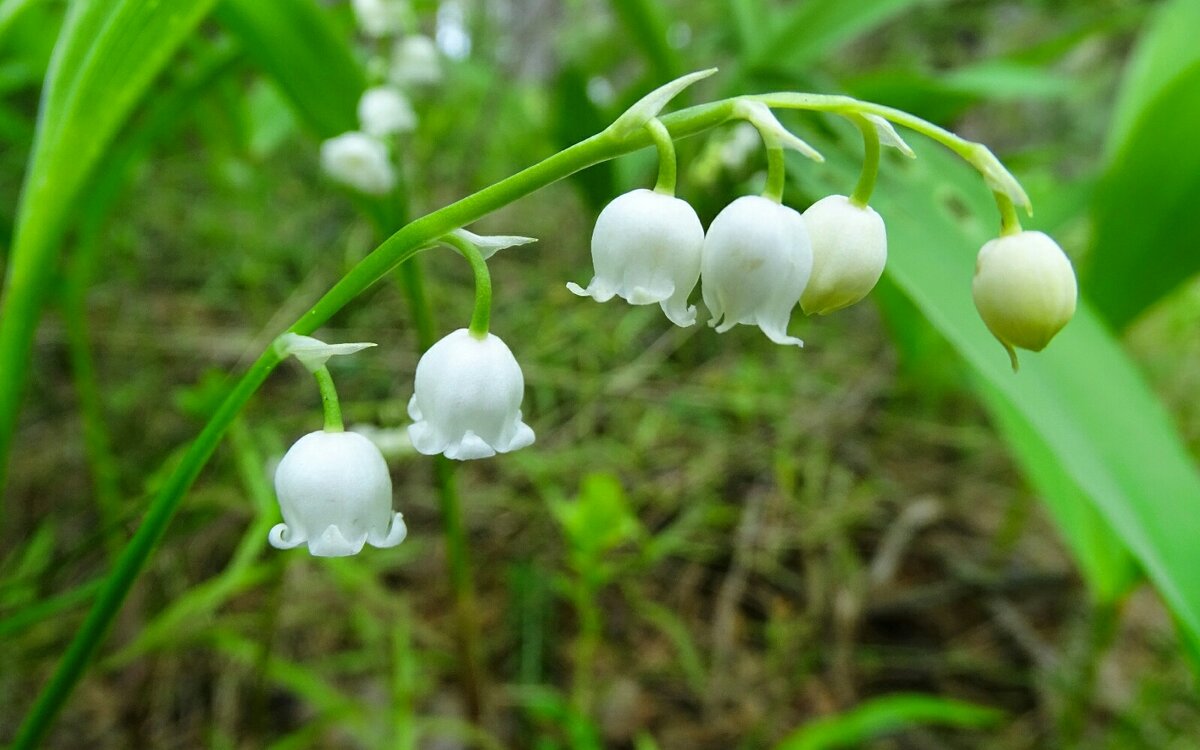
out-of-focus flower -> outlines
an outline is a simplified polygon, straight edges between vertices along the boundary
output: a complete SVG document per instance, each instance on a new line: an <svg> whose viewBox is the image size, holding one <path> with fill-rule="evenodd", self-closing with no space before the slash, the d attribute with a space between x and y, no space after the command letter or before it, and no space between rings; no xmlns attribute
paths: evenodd
<svg viewBox="0 0 1200 750"><path fill-rule="evenodd" d="M392 84L400 86L430 86L439 83L442 78L442 63L435 42L427 36L419 35L410 35L396 41L393 51L389 79Z"/></svg>
<svg viewBox="0 0 1200 750"><path fill-rule="evenodd" d="M802 216L795 210L759 196L743 196L734 201L719 213L710 226L703 245L701 273L703 299L712 316L708 324L723 333L738 324L757 325L775 343L803 346L802 340L786 335L791 312L803 293L812 270L813 256L809 237Z"/></svg>
<svg viewBox="0 0 1200 750"><path fill-rule="evenodd" d="M372 87L365 91L358 104L358 117L363 132L378 139L395 134L412 131L417 125L417 116L408 100L401 91L389 86Z"/></svg>
<svg viewBox="0 0 1200 750"><path fill-rule="evenodd" d="M974 301L983 322L1009 353L1015 371L1018 365L1015 347L1040 352L1069 321L1075 312L1077 297L1077 281L1070 261L1054 239L1039 231L1022 231L986 242L978 254L972 288Z"/></svg>
<svg viewBox="0 0 1200 750"><path fill-rule="evenodd" d="M466 460L484 458L526 447L534 442L534 432L522 420L521 405L524 383L522 371L511 351L501 339L490 333L479 339L466 329L459 329L439 340L421 358L416 368L414 394L408 406L409 416L415 421L409 427L409 435L417 451L427 455L444 454L448 459Z"/></svg>
<svg viewBox="0 0 1200 750"><path fill-rule="evenodd" d="M404 27L408 13L407 3L403 0L352 0L353 9L360 29L368 36L377 38L399 33Z"/></svg>
<svg viewBox="0 0 1200 750"><path fill-rule="evenodd" d="M886 230L881 216L869 206L857 206L845 196L831 195L816 202L802 214L812 244L813 258L812 274L801 298L801 305L805 313L824 315L856 303L872 290L882 274L887 258Z"/></svg>
<svg viewBox="0 0 1200 750"><path fill-rule="evenodd" d="M382 548L396 546L408 534L401 514L392 510L392 486L386 463L376 445L357 433L316 431L303 436L285 454L275 471L275 487L283 518L269 533L269 541L275 548L288 549L306 543L313 556L344 556L357 554L366 543Z"/></svg>
<svg viewBox="0 0 1200 750"><path fill-rule="evenodd" d="M412 454L413 450L412 444L405 427L382 427L370 424L356 424L347 429L350 431L359 434L369 439L379 450L386 459L393 459Z"/></svg>
<svg viewBox="0 0 1200 750"><path fill-rule="evenodd" d="M687 300L699 277L704 230L694 209L684 200L645 189L638 189L617 197L605 207L598 218L592 237L591 246L595 275L586 290L573 282L566 285L574 293L604 303L616 295L635 305L659 304L668 318L677 325L686 327L695 324L696 308L688 305Z"/></svg>
<svg viewBox="0 0 1200 750"><path fill-rule="evenodd" d="M333 179L366 194L381 195L390 192L396 183L396 176L386 145L377 139L362 132L352 131L322 142L320 156L322 168Z"/></svg>

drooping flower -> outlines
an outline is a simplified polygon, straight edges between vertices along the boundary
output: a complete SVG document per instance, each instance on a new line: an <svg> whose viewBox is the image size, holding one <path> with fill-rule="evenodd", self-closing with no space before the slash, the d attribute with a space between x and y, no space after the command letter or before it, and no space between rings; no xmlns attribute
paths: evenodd
<svg viewBox="0 0 1200 750"><path fill-rule="evenodd" d="M490 333L479 339L466 329L459 329L438 340L421 358L416 368L414 393L408 405L409 416L415 421L408 428L413 445L419 453L430 455L443 454L449 459L464 460L484 458L526 447L534 442L534 432L522 420L521 405L524 383L522 371L511 351L501 339Z"/></svg>
<svg viewBox="0 0 1200 750"><path fill-rule="evenodd" d="M803 346L802 340L786 335L791 312L803 293L813 267L813 252L803 218L796 210L759 196L744 196L735 200L719 213L710 226L702 249L701 280L703 299L712 316L708 324L723 333L738 324L757 325L775 343Z"/></svg>
<svg viewBox="0 0 1200 750"><path fill-rule="evenodd" d="M425 35L409 35L397 41L394 45L389 79L392 84L400 86L430 86L439 83L442 78L442 66L440 56L434 41Z"/></svg>
<svg viewBox="0 0 1200 750"><path fill-rule="evenodd" d="M363 131L370 136L381 138L395 134L412 131L416 127L417 117L407 98L398 90L389 86L381 86L368 89L361 97L357 108L359 121Z"/></svg>
<svg viewBox="0 0 1200 750"><path fill-rule="evenodd" d="M269 533L269 542L276 548L289 549L306 543L313 556L344 556L357 554L367 542L378 548L392 547L403 541L407 532L401 513L392 511L392 486L387 466L377 447L367 438L356 433L316 431L301 437L285 454L275 471L275 487L283 518Z"/></svg>
<svg viewBox="0 0 1200 750"><path fill-rule="evenodd" d="M589 296L599 302L606 302L616 295L635 305L659 304L668 318L677 325L685 327L695 324L696 308L687 304L687 300L700 275L701 254L704 242L704 230L694 209L684 200L645 189L638 189L617 197L602 210L592 236L591 247L595 276L585 289L574 283L567 283L568 289L580 296Z"/></svg>
<svg viewBox="0 0 1200 750"><path fill-rule="evenodd" d="M368 36L376 38L387 36L397 33L403 29L407 15L407 8L404 0L352 0L353 7L356 19L361 30Z"/></svg>
<svg viewBox="0 0 1200 750"><path fill-rule="evenodd" d="M858 206L845 196L832 195L815 202L802 215L811 240L813 256L812 274L801 298L801 306L805 313L825 315L858 302L872 290L882 274L887 258L886 230L881 216L869 206Z"/></svg>
<svg viewBox="0 0 1200 750"><path fill-rule="evenodd" d="M367 194L380 195L388 193L396 184L396 174L389 157L387 146L377 139L362 132L352 131L324 141L321 146L321 165L325 172L334 180Z"/></svg>
<svg viewBox="0 0 1200 750"><path fill-rule="evenodd" d="M982 320L1009 353L1015 371L1018 366L1015 347L1040 352L1074 315L1077 299L1077 281L1070 261L1059 245L1047 235L1038 231L1023 231L994 239L984 244L978 255L972 286L974 302Z"/></svg>

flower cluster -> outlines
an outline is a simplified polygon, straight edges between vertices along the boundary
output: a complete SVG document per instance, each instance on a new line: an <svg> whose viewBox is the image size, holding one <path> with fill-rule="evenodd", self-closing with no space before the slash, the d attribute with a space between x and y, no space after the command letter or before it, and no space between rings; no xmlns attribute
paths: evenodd
<svg viewBox="0 0 1200 750"><path fill-rule="evenodd" d="M773 343L804 346L787 331L795 307L810 315L826 315L861 301L878 283L888 258L884 219L869 204L883 145L915 156L887 121L868 111L843 111L862 131L865 156L862 174L851 195L826 195L801 213L782 202L786 147L820 162L822 155L784 128L764 102L754 98L732 99L731 114L756 130L767 152L768 174L763 194L737 197L717 214L706 231L695 209L675 195L676 166L673 137L657 114L678 91L713 72L705 71L680 78L642 98L603 134L616 140L648 136L659 152L659 175L654 189L636 189L615 198L600 212L590 242L595 273L586 288L569 282L569 291L604 303L617 296L634 305L658 305L672 324L694 326L698 310L688 302L697 284L717 334L739 325L757 326ZM501 249L534 241L511 236L482 237L459 228L438 239L465 257L475 276L475 307L470 324L435 342L420 358L408 407L407 446L419 453L463 461L488 458L532 445L536 436L523 419L524 377L520 366L506 343L489 331L491 284L486 260ZM336 392L325 363L332 356L353 353L371 344L326 344L305 336L287 334L278 340L278 354L295 356L317 379L325 409L325 429L300 438L281 460L274 480L284 521L271 531L270 543L283 549L307 543L310 553L323 556L356 554L367 543L383 548L400 543L407 533L401 515L391 510L391 481L380 448L364 435L343 430ZM970 152L1002 210L1002 236L985 244L978 256L972 291L981 318L1017 364L1015 348L1040 351L1072 317L1078 292L1071 263L1055 242L1043 233L1021 230L1014 207L1029 203L1019 185L985 149ZM414 127L416 117L399 91L384 87L368 90L359 105L362 132L348 133L325 143L321 154L331 175L365 192L387 192L393 180L383 138ZM411 85L429 83L428 71L437 54L431 43L408 36L396 48ZM388 0L358 0L355 6L366 33L380 37L397 30Z"/></svg>
<svg viewBox="0 0 1200 750"><path fill-rule="evenodd" d="M911 158L916 156L887 120L873 113L850 112L846 115L862 129L865 151L863 173L852 195L829 195L815 202L802 214L782 203L784 172L783 148L791 148L819 161L822 157L780 124L766 105L755 99L735 100L734 113L744 121L735 131L736 161L747 158L746 132L756 129L768 153L767 186L762 196L740 196L718 213L706 232L691 205L674 196L675 158L669 134L656 117L662 106L685 86L707 75L709 70L674 81L636 103L607 131L625 138L642 126L648 130L659 152L659 181L654 190L637 189L615 198L599 213L590 244L595 275L586 288L568 282L569 291L604 303L617 295L632 305L659 304L670 322L683 327L694 325L697 310L687 303L698 282L711 325L720 334L739 324L756 325L774 343L802 346L803 342L787 333L793 309L798 305L807 315L826 315L861 301L877 285L887 262L887 236L883 218L867 204L875 183L881 145L892 147ZM1017 347L1039 352L1073 316L1077 294L1075 277L1069 259L1052 239L1040 232L1021 231L1013 203L1029 204L1019 184L985 148L974 163L995 193L1004 218L1002 236L987 243L979 253L972 291L981 319L1009 353L1015 371Z"/></svg>
<svg viewBox="0 0 1200 750"><path fill-rule="evenodd" d="M355 15L363 34L378 41L397 36L385 55L373 59L371 66L380 81L362 94L357 107L359 129L341 134L324 142L321 147L321 165L326 174L335 181L359 192L371 195L385 195L394 189L398 178L392 154L395 138L414 130L418 123L417 115L405 91L437 84L442 76L440 56L433 40L420 34L403 34L403 30L412 24L410 10L404 0L353 0Z"/></svg>

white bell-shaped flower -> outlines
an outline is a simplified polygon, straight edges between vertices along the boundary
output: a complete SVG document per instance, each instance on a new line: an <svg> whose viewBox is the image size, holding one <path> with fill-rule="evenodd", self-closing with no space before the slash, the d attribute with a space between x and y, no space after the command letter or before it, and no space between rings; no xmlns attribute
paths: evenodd
<svg viewBox="0 0 1200 750"><path fill-rule="evenodd" d="M364 132L377 138L381 138L395 134L412 131L417 125L417 116L408 100L401 91L389 86L380 86L367 89L360 99L357 110L360 124Z"/></svg>
<svg viewBox="0 0 1200 750"><path fill-rule="evenodd" d="M394 85L405 86L433 86L442 80L442 65L440 55L433 40L423 35L409 35L397 41L393 49L389 79Z"/></svg>
<svg viewBox="0 0 1200 750"><path fill-rule="evenodd" d="M723 333L738 324L757 325L775 343L803 346L802 340L786 335L792 310L800 299L812 271L813 255L809 237L802 217L797 211L760 196L744 196L735 200L719 213L710 226L703 245L701 273L703 299L712 316L708 324Z"/></svg>
<svg viewBox="0 0 1200 750"><path fill-rule="evenodd" d="M464 460L484 458L526 447L534 442L534 432L522 420L521 405L524 383L522 371L511 351L501 339L490 333L480 339L465 329L459 329L439 340L422 356L416 368L414 392L408 406L409 416L415 421L409 427L409 435L416 451L428 455L444 454L449 459Z"/></svg>
<svg viewBox="0 0 1200 750"><path fill-rule="evenodd" d="M303 436L285 454L275 471L275 487L283 518L269 533L269 543L276 548L287 549L307 543L311 555L326 557L356 555L366 543L382 548L398 545L406 536L407 530L400 513L392 511L392 486L387 466L378 448L367 438L357 433L316 431Z"/></svg>
<svg viewBox="0 0 1200 750"><path fill-rule="evenodd" d="M380 195L390 192L396 184L396 176L386 145L374 137L355 130L324 141L321 146L320 157L322 168L334 180L367 194Z"/></svg>
<svg viewBox="0 0 1200 750"><path fill-rule="evenodd" d="M686 302L699 277L704 235L703 227L694 209L684 200L645 189L638 189L617 197L604 208L599 216L592 236L591 247L595 276L585 289L574 283L567 283L568 289L579 296L589 296L601 303L618 296L635 305L658 304L673 323L683 327L694 325L696 308Z"/></svg>
<svg viewBox="0 0 1200 750"><path fill-rule="evenodd" d="M355 17L361 30L368 36L378 38L397 33L403 29L408 12L406 0L352 0Z"/></svg>
<svg viewBox="0 0 1200 750"><path fill-rule="evenodd" d="M1076 277L1069 258L1053 239L1041 231L1021 231L986 242L978 254L972 289L974 302L984 323L1009 353L1014 371L1019 367L1015 347L1040 352L1070 320L1075 312L1078 294Z"/></svg>
<svg viewBox="0 0 1200 750"><path fill-rule="evenodd" d="M816 202L802 214L811 241L813 256L812 274L801 298L801 305L805 313L825 315L858 302L873 289L883 272L887 257L886 229L881 216L869 206L858 206L843 195L830 195Z"/></svg>

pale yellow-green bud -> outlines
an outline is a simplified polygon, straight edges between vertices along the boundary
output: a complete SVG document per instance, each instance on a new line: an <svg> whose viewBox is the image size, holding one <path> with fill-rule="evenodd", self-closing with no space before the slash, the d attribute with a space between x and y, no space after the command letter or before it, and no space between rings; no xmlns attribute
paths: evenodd
<svg viewBox="0 0 1200 750"><path fill-rule="evenodd" d="M1036 231L1023 231L988 241L979 252L972 287L975 304L983 322L1009 353L1014 371L1019 368L1015 347L1040 352L1072 317L1076 308L1077 290L1076 278L1070 261L1056 242L1044 233Z"/></svg>
<svg viewBox="0 0 1200 750"><path fill-rule="evenodd" d="M804 212L803 217L811 238L813 253L813 272L799 303L806 314L825 315L858 302L873 289L883 272L887 256L886 228L880 215L868 206L858 206L845 196L831 195L816 202Z"/></svg>

